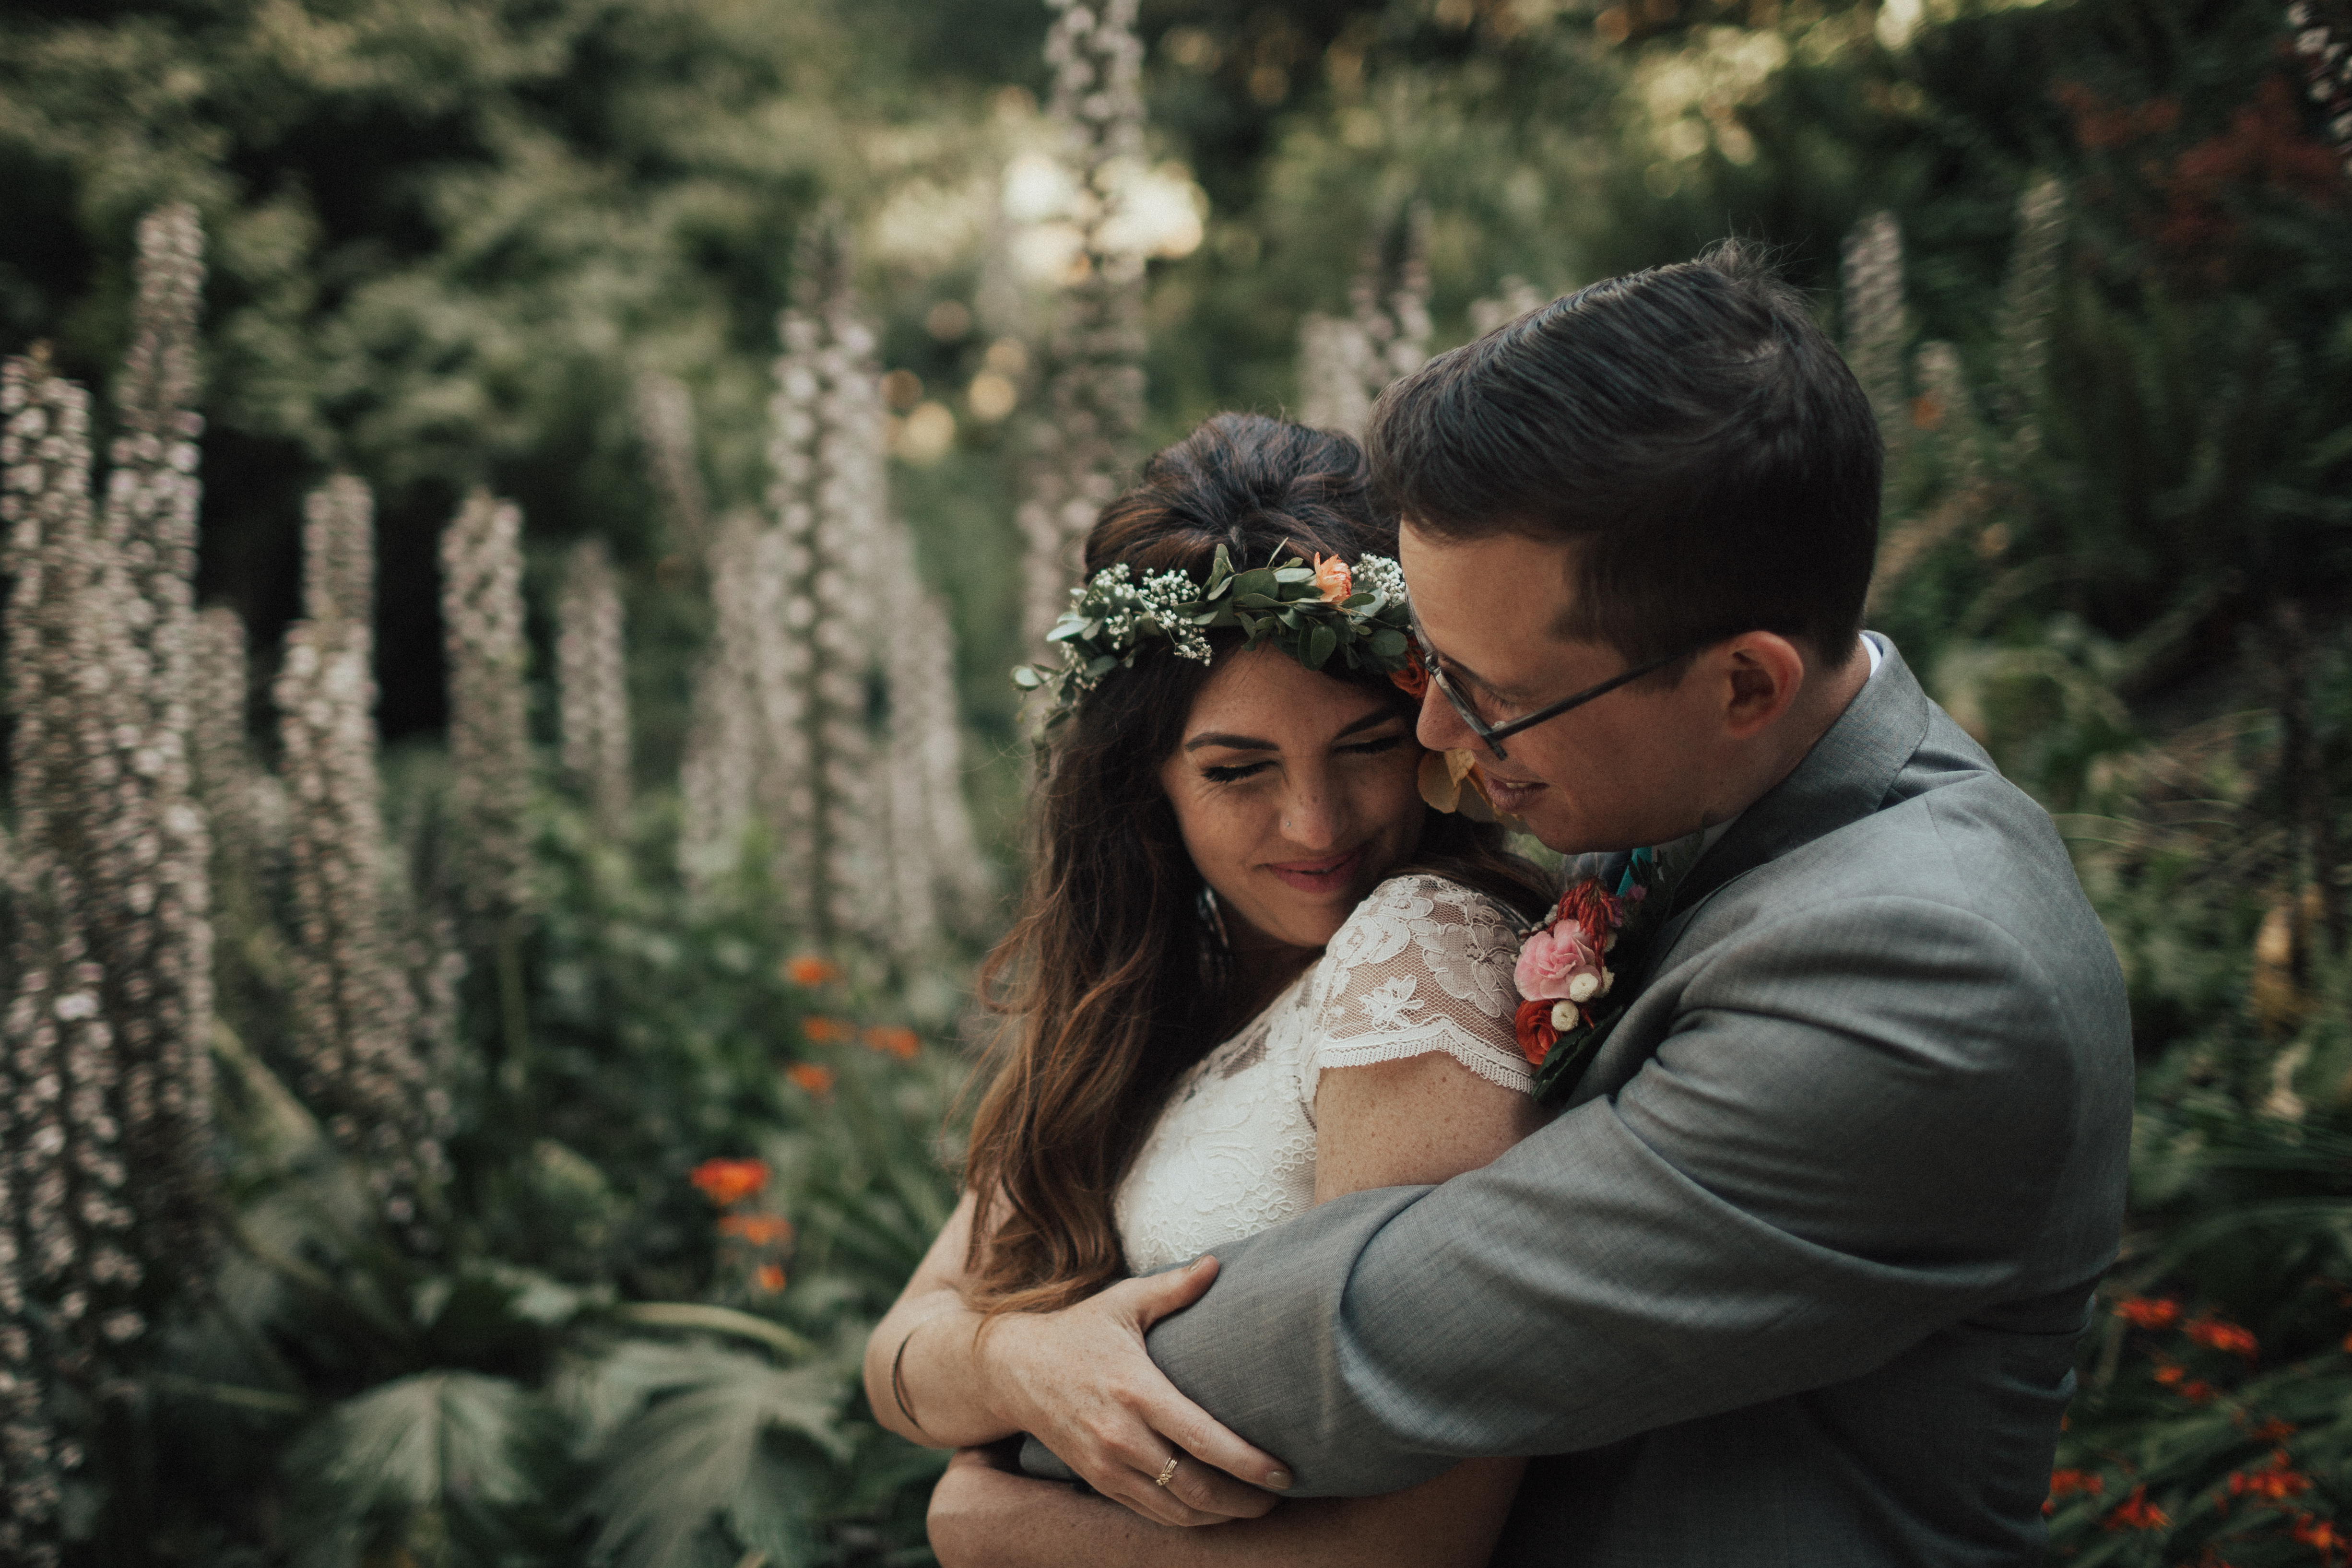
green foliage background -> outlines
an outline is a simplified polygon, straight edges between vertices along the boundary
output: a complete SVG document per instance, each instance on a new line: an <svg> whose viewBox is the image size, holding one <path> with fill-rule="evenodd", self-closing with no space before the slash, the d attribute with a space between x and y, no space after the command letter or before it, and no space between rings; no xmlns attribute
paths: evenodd
<svg viewBox="0 0 2352 1568"><path fill-rule="evenodd" d="M224 929L225 1091L238 1242L78 1500L89 1562L121 1563L914 1562L929 1459L873 1427L851 1386L856 1347L945 1211L968 976L865 964L814 990L784 977L797 946L756 880L696 906L669 876L678 737L707 611L651 489L626 408L638 372L667 371L694 391L707 475L720 507L760 498L767 365L796 234L828 209L861 226L886 359L965 416L945 457L892 474L929 578L953 602L977 803L1006 855L1020 781L1005 668L1016 658L1018 420L990 424L956 399L995 336L1036 338L1041 320L992 299L988 235L956 239L954 212L1034 139L1045 9L1029 0L17 0L0 17L0 351L50 340L69 373L101 385L121 356L136 219L163 200L194 201L211 235L202 591L241 610L266 651L294 610L299 497L332 465L358 471L381 497L380 678L406 821L429 819L442 707L432 543L463 490L483 481L526 508L536 617L570 540L606 538L626 576L643 808L630 842L603 842L552 789L539 809L546 916L530 951L532 1116L505 1117L488 1070L464 1089L458 1233L429 1267L393 1246L275 1077L268 933ZM2128 977L2144 1078L2133 1220L2114 1291L2182 1303L2169 1326L2112 1319L2091 1340L2060 1464L2087 1479L2053 1505L2058 1554L2079 1563L2334 1561L2321 1528L2352 1507L2351 971L2343 956L2342 782L2352 761L2352 187L2303 96L2283 10L2265 0L1937 0L1899 16L1841 0L1150 0L1142 8L1154 157L1181 161L1209 198L1204 243L1149 282L1150 434L1163 440L1217 408L1291 403L1300 315L1341 309L1365 233L1409 196L1427 200L1440 347L1512 276L1550 293L1741 235L1770 245L1834 325L1840 240L1868 213L1893 211L1906 238L1910 342L1952 343L1965 379L1957 405L1914 382L1888 494L1890 559L1873 619L2067 831ZM799 1227L787 1290L765 1292L686 1178L709 1155L762 1156L776 1173L760 1205ZM2040 369L2018 361L2006 295L2021 194L2039 172L2063 183L2066 228ZM919 1027L917 1061L807 1038L810 1018ZM2184 1334L2196 1322L2244 1324L2252 1357ZM795 1059L841 1074L822 1098L778 1076ZM928 329L943 299L979 309L969 333ZM2248 1490L2273 1453L2301 1485Z"/></svg>

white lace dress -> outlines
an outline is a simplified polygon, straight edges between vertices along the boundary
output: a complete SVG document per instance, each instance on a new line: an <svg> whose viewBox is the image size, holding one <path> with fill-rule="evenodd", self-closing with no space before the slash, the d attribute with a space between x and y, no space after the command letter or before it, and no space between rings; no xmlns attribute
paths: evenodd
<svg viewBox="0 0 2352 1568"><path fill-rule="evenodd" d="M1130 1269L1139 1274L1159 1270L1288 1219L1311 1206L1315 1176L1314 1092L1324 1069L1373 1064L1442 1051L1491 1082L1524 1092L1531 1088L1531 1070L1513 1042L1517 922L1509 911L1484 894L1433 876L1412 875L1386 881L1351 915L1314 966L1251 1021L1181 1077L1115 1197L1115 1215Z"/></svg>

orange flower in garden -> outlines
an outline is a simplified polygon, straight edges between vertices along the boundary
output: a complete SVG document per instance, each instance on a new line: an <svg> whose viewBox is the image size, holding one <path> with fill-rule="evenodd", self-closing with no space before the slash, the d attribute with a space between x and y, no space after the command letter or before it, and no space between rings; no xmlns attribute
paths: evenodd
<svg viewBox="0 0 2352 1568"><path fill-rule="evenodd" d="M2169 1387L2179 1386L2187 1376L2186 1369L2176 1364L2161 1361L2157 1365L2153 1375L2154 1378L2159 1385Z"/></svg>
<svg viewBox="0 0 2352 1568"><path fill-rule="evenodd" d="M1327 559L1318 553L1315 558L1314 576L1318 590L1325 601L1335 606L1342 604L1354 593L1351 570L1343 559L1335 556Z"/></svg>
<svg viewBox="0 0 2352 1568"><path fill-rule="evenodd" d="M2129 1498L2112 1511L2103 1522L2103 1527L2111 1532L2126 1529L2140 1530L2160 1530L2169 1528L2171 1521L2164 1511L2146 1499L2146 1488L2144 1484L2135 1488Z"/></svg>
<svg viewBox="0 0 2352 1568"><path fill-rule="evenodd" d="M789 1221L780 1216L754 1214L724 1216L718 1221L718 1228L721 1233L748 1242L756 1247L771 1246L790 1240L794 1229Z"/></svg>
<svg viewBox="0 0 2352 1568"><path fill-rule="evenodd" d="M767 1293L780 1293L785 1289L786 1274L781 1266L771 1263L762 1265L754 1272L754 1281L761 1291Z"/></svg>
<svg viewBox="0 0 2352 1568"><path fill-rule="evenodd" d="M2231 1498L2248 1495L2276 1501L2298 1495L2311 1489L2312 1479L2292 1469L2289 1455L2283 1449L2274 1452L2267 1467L2250 1473L2232 1471L2228 1478L2228 1491Z"/></svg>
<svg viewBox="0 0 2352 1568"><path fill-rule="evenodd" d="M2058 1500L2074 1495L2095 1497L2104 1492L2104 1478L2095 1472L2076 1469L2057 1469L2052 1474L2049 1493L2041 1510L2045 1516L2052 1513Z"/></svg>
<svg viewBox="0 0 2352 1568"><path fill-rule="evenodd" d="M914 1060L919 1053L919 1040L914 1030L901 1026L871 1026L865 1030L864 1040L870 1049L907 1061Z"/></svg>
<svg viewBox="0 0 2352 1568"><path fill-rule="evenodd" d="M2194 1342L2218 1351L2239 1355L2252 1362L2258 1354L2257 1338L2247 1329L2208 1313L2184 1325L2183 1333Z"/></svg>
<svg viewBox="0 0 2352 1568"><path fill-rule="evenodd" d="M2332 1563L2352 1542L2331 1520L2324 1520L2309 1514L2299 1516L2293 1528L2293 1537L2299 1543L2318 1551L2325 1561Z"/></svg>
<svg viewBox="0 0 2352 1568"><path fill-rule="evenodd" d="M840 980L843 977L843 970L831 961L815 956L801 956L788 960L784 967L784 974L789 982L799 987L813 988Z"/></svg>
<svg viewBox="0 0 2352 1568"><path fill-rule="evenodd" d="M823 1064L802 1062L793 1064L785 1070L785 1075L790 1081L813 1096L822 1097L829 1093L836 1082L837 1074L834 1068Z"/></svg>
<svg viewBox="0 0 2352 1568"><path fill-rule="evenodd" d="M2295 1425L2277 1417L2272 1417L2249 1429L2249 1436L2256 1442L2281 1443L2286 1438L2294 1435L2299 1429Z"/></svg>
<svg viewBox="0 0 2352 1568"><path fill-rule="evenodd" d="M2179 1392L2183 1397L2195 1404L2210 1403L2220 1392L2213 1385L2200 1379L2190 1381L2180 1387Z"/></svg>
<svg viewBox="0 0 2352 1568"><path fill-rule="evenodd" d="M2126 1318L2136 1327L2151 1330L2168 1327L2179 1320L2182 1311L2179 1301L2168 1299L2133 1297L2119 1301L2115 1308L2116 1314Z"/></svg>
<svg viewBox="0 0 2352 1568"><path fill-rule="evenodd" d="M754 1158L712 1158L696 1166L689 1176L689 1180L712 1204L725 1207L757 1194L766 1186L772 1173L766 1162Z"/></svg>
<svg viewBox="0 0 2352 1568"><path fill-rule="evenodd" d="M823 1044L844 1041L853 1038L854 1030L846 1022L823 1016L812 1016L803 1020L802 1028L804 1038L813 1043Z"/></svg>

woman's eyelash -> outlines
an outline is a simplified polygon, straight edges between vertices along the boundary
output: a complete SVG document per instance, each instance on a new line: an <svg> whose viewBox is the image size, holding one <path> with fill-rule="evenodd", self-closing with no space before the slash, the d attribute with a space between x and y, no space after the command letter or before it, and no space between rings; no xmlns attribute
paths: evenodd
<svg viewBox="0 0 2352 1568"><path fill-rule="evenodd" d="M1248 764L1213 766L1202 768L1203 777L1211 781L1223 784L1238 782L1254 776L1273 765L1269 762L1263 761ZM1370 756L1387 752L1402 745L1404 737L1401 733L1341 748L1350 755Z"/></svg>

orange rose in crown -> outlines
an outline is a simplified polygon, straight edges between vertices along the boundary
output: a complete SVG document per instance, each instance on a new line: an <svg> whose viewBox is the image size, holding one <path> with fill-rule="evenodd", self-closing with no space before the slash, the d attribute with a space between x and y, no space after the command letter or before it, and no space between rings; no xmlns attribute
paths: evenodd
<svg viewBox="0 0 2352 1568"><path fill-rule="evenodd" d="M1351 569L1341 558L1335 556L1327 559L1318 553L1315 556L1314 582L1322 599L1331 605L1344 605L1354 592Z"/></svg>
<svg viewBox="0 0 2352 1568"><path fill-rule="evenodd" d="M1522 1000L1514 1017L1515 1037L1525 1057L1538 1068L1534 1091L1549 1103L1561 1097L1624 1011L1625 998L1612 996L1618 978L1612 961L1638 968L1651 922L1641 917L1660 913L1650 906L1649 894L1660 883L1660 871L1654 852L1642 849L1633 852L1613 894L1597 879L1587 879L1567 889L1542 925L1526 936L1513 975ZM1621 953L1621 943L1629 936L1637 941Z"/></svg>

